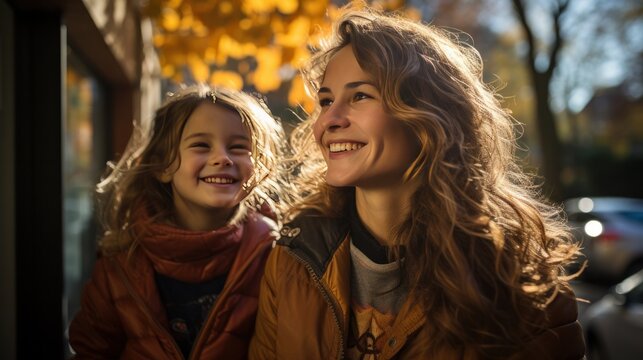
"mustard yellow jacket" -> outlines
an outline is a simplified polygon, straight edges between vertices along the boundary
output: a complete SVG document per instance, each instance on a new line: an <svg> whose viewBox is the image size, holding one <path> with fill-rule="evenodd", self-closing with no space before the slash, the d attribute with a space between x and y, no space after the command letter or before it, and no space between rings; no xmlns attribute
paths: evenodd
<svg viewBox="0 0 643 360"><path fill-rule="evenodd" d="M280 239L269 256L261 286L257 321L249 352L249 359L344 359L348 334L351 295L350 284L351 258L349 249L348 222L320 217L301 217L281 229ZM549 330L540 334L514 359L580 359L584 357L585 347L580 326L577 320L577 306L574 297L560 294L547 309ZM429 349L436 359L477 359L471 350L455 348L427 349L427 340L431 337L427 320L418 304L410 296L397 316L388 340L378 359L426 359L426 354Z"/></svg>

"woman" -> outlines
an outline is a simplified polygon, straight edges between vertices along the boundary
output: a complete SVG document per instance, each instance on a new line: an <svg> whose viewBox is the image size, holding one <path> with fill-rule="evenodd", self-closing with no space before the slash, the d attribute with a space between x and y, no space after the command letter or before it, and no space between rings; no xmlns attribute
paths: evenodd
<svg viewBox="0 0 643 360"><path fill-rule="evenodd" d="M281 230L282 237L269 257L261 290L258 316L249 356L256 359L391 359L508 359L576 359L584 357L584 346L573 297L562 267L574 258L579 248L571 242L557 211L539 201L529 179L515 163L512 119L481 80L482 68L479 54L444 31L395 16L365 10L346 12L338 21L331 40L310 62L304 73L320 104L316 112L293 132L293 143L300 157L299 182L304 194L295 219Z"/></svg>

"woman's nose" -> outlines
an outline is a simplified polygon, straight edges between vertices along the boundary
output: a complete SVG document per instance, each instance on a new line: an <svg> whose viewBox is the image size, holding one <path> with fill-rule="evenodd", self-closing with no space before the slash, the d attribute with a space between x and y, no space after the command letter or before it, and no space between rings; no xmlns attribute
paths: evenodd
<svg viewBox="0 0 643 360"><path fill-rule="evenodd" d="M350 125L350 121L348 120L346 107L341 104L333 103L326 112L321 113L317 120L316 125L321 127L324 130L336 130L342 128L348 127Z"/></svg>

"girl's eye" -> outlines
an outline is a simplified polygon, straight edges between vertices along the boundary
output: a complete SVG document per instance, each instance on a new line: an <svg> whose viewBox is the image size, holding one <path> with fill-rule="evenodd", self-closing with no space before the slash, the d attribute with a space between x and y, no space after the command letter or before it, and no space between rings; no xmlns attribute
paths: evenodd
<svg viewBox="0 0 643 360"><path fill-rule="evenodd" d="M230 146L230 149L237 150L235 149L245 150L249 151L250 149L248 145L244 144L234 144Z"/></svg>
<svg viewBox="0 0 643 360"><path fill-rule="evenodd" d="M207 143L203 142L198 142L190 145L190 147L195 148L207 148L210 146Z"/></svg>
<svg viewBox="0 0 643 360"><path fill-rule="evenodd" d="M324 107L329 106L333 103L332 99L328 98L321 98L323 99L319 99L319 103L321 107Z"/></svg>

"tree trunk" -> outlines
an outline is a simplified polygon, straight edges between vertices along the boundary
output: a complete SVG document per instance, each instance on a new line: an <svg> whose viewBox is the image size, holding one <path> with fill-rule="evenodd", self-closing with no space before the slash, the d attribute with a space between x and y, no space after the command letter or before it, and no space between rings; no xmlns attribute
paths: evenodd
<svg viewBox="0 0 643 360"><path fill-rule="evenodd" d="M562 170L562 159L561 144L556 125L556 118L550 106L549 99L549 82L542 73L532 73L532 78L534 82L534 89L536 100L536 119L538 134L539 144L541 148L542 160L542 166L539 173L544 177L543 194L553 201L559 201L563 200L563 193L560 175Z"/></svg>
<svg viewBox="0 0 643 360"><path fill-rule="evenodd" d="M554 40L549 53L549 65L544 71L540 71L535 67L536 51L536 41L532 29L527 20L525 7L522 0L513 0L514 8L524 31L528 47L528 54L526 60L527 67L531 77L536 103L536 120L538 132L538 141L541 147L542 161L540 173L544 178L543 193L553 201L562 201L564 196L561 179L562 161L561 144L556 125L556 119L549 102L550 94L549 87L553 72L557 64L557 57L562 45L562 39L560 25L561 17L568 7L570 0L559 0L552 12L552 19L554 27Z"/></svg>

